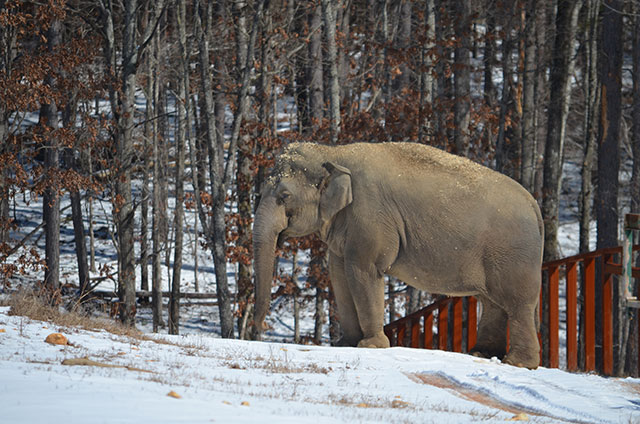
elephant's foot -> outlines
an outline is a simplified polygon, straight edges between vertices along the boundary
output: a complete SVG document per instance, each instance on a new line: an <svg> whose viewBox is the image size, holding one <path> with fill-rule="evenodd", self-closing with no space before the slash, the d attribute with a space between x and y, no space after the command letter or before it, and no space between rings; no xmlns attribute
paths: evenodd
<svg viewBox="0 0 640 424"><path fill-rule="evenodd" d="M365 338L360 341L357 346L367 348L390 348L390 343L387 337L382 332L372 337Z"/></svg>
<svg viewBox="0 0 640 424"><path fill-rule="evenodd" d="M533 354L514 351L513 349L503 358L502 362L506 364L523 368L527 368L532 370L537 368L539 364L540 359L538 354Z"/></svg>
<svg viewBox="0 0 640 424"><path fill-rule="evenodd" d="M499 359L503 359L505 356L505 349L477 346L472 348L469 353L474 356L489 359L493 357L497 357Z"/></svg>
<svg viewBox="0 0 640 424"><path fill-rule="evenodd" d="M354 340L350 338L342 337L335 343L335 346L340 347L356 347L358 344L357 340Z"/></svg>

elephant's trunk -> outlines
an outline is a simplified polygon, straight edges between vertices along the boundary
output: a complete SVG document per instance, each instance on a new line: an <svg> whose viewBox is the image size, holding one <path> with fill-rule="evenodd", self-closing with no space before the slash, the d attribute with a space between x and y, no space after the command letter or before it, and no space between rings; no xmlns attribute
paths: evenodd
<svg viewBox="0 0 640 424"><path fill-rule="evenodd" d="M273 276L276 244L280 234L287 226L287 219L284 207L277 204L275 197L271 195L265 195L262 199L256 212L253 233L255 285L254 337L259 340L263 329L263 322L269 309Z"/></svg>

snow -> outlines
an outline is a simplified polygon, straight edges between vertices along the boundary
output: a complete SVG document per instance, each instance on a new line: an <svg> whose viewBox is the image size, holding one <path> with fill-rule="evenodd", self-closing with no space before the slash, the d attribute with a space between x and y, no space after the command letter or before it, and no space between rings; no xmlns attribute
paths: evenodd
<svg viewBox="0 0 640 424"><path fill-rule="evenodd" d="M226 340L202 335L171 336L156 335L138 339L109 333L59 327L54 324L8 315L9 308L3 306L0 311L0 408L2 423L139 423L143 422L164 423L244 423L267 422L290 423L391 422L499 422L519 418L541 423L564 422L623 423L640 421L640 379L605 378L596 375L574 374L554 369L526 370L467 355L437 351L394 348L380 350ZM123 368L62 365L62 360L85 357L106 364L123 366ZM51 332L60 332L69 338L70 346L51 345L43 341ZM179 399L166 396L171 390L180 395Z"/></svg>

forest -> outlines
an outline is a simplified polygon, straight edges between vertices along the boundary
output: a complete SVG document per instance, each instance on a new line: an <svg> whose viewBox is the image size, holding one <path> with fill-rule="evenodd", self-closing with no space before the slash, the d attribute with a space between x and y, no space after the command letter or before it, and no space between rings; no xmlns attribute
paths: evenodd
<svg viewBox="0 0 640 424"><path fill-rule="evenodd" d="M544 261L561 258L557 230L564 211L561 203L568 162L574 163L581 185L571 200L579 226L577 252L588 252L593 238L597 248L619 246L624 212L640 212L640 2L619 0L217 0L52 0L36 1L0 0L0 288L30 287L55 304L63 295L84 299L105 279L117 284L118 303L114 314L125 324L134 325L139 304L136 292L150 293L154 331L164 326L161 279L169 280L168 332L178 334L185 251L185 213L195 215L193 249L204 249L211 255L222 338L250 338L253 292L251 221L267 174L281 147L297 140L333 144L405 141L427 144L469 158L516 179L538 200L545 226ZM289 241L280 252L284 258L309 257L308 267L278 273L274 296L294 296L316 308L316 328L312 339L319 343L324 322L330 322L331 341L339 334L325 262L325 246L314 236ZM425 306L433 298L392 279L388 280L389 320ZM93 215L103 201L110 204L108 235L117 267L98 262L94 253ZM60 275L60 233L72 226L78 270L70 289ZM28 232L21 231L15 204L41 198L41 223ZM628 331L630 342L638 337L637 319L631 319ZM630 359L626 372L638 375L638 364ZM621 340L616 340L616 355L622 355Z"/></svg>

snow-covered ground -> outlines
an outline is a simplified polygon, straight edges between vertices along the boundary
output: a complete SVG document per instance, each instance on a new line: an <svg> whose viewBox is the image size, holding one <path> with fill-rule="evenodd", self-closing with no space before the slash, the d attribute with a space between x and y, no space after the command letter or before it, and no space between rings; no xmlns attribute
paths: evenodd
<svg viewBox="0 0 640 424"><path fill-rule="evenodd" d="M495 360L487 360L456 353L395 348L381 350L310 346L220 339L205 335L174 336L158 335L142 340L109 333L68 328L19 316L8 316L9 307L0 307L0 422L8 424L49 423L211 423L335 423L344 422L431 423L500 422L520 420L543 423L573 422L588 423L623 423L640 422L640 379L618 379L540 368L534 371L504 365ZM69 340L68 346L47 344L44 340L52 332L62 332ZM79 358L88 358L95 365L69 365ZM172 391L180 398L168 396Z"/></svg>

